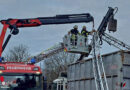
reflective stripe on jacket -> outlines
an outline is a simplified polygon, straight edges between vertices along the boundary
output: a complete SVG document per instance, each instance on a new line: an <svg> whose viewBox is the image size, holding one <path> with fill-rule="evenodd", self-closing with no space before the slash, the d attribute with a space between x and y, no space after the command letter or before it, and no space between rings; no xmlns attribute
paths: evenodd
<svg viewBox="0 0 130 90"><path fill-rule="evenodd" d="M76 39L76 35L74 34L72 34L71 37L72 39Z"/></svg>

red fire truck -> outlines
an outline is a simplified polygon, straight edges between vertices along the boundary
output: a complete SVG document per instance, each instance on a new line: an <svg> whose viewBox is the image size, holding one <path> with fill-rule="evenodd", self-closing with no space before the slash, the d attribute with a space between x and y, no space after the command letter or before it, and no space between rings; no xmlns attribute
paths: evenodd
<svg viewBox="0 0 130 90"><path fill-rule="evenodd" d="M81 14L77 14L61 15L57 15L53 17L40 17L36 18L18 19L12 19L12 18L5 20L0 20L1 24L3 24L3 28L1 32L0 39L0 62L2 62L2 63L0 63L0 76L1 81L0 90L2 90L2 88L7 88L3 90L43 90L42 85L42 81L41 77L42 71L41 73L40 67L36 66L33 64L20 63L12 62L7 62L3 63L1 59L2 53L7 45L9 41L12 36L13 35L17 35L19 32L20 31L19 28L30 27L34 27L43 25L58 24L62 24L79 23L84 23L93 22L94 24L94 18L88 13L85 13ZM5 40L4 40L7 29L10 29L10 33Z"/></svg>
<svg viewBox="0 0 130 90"><path fill-rule="evenodd" d="M40 67L30 63L18 62L4 62L0 63L0 90L23 90L21 89L26 90L43 90L42 85L42 73Z"/></svg>

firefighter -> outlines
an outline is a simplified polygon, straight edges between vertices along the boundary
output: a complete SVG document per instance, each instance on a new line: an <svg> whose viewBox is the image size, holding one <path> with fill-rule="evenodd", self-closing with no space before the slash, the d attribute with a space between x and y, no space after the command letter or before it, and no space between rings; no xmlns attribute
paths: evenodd
<svg viewBox="0 0 130 90"><path fill-rule="evenodd" d="M73 30L72 28L70 32L71 36L71 44L73 45L77 45L77 35L79 34L78 27L76 24L73 28Z"/></svg>
<svg viewBox="0 0 130 90"><path fill-rule="evenodd" d="M82 34L85 38L85 46L87 41L88 35L92 32L87 31L86 26L83 26L83 27L81 31L81 36Z"/></svg>
<svg viewBox="0 0 130 90"><path fill-rule="evenodd" d="M94 30L90 31L92 32L87 31L86 25L85 27L84 25L81 31L81 35L85 37L85 46L87 41L88 35L90 35L94 32L97 32ZM92 48L91 45L88 45L88 47L89 53L86 54L81 54L80 58L76 61L81 61L84 57L88 57L88 56L91 51Z"/></svg>

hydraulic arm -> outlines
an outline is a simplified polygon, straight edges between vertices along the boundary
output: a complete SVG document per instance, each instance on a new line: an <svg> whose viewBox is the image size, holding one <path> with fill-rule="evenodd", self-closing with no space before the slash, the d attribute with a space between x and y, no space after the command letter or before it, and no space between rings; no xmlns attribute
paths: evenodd
<svg viewBox="0 0 130 90"><path fill-rule="evenodd" d="M116 19L114 19L114 16L118 9L117 7L116 8L109 7L109 9L108 12L106 14L103 19L100 25L99 25L98 29L97 28L98 35L100 39L100 44L102 44L102 35L104 35L105 32L107 27L109 23L109 27L110 27L110 25L112 25L111 28L109 28L109 31L116 31L116 30L111 30L111 28L113 29L113 27L115 27L114 29L116 29L116 27L117 25L116 24L117 24L117 20ZM116 23L116 24L113 24L113 23ZM116 10L116 11L115 10ZM114 12L115 12L115 13ZM112 21L112 22L111 22Z"/></svg>
<svg viewBox="0 0 130 90"><path fill-rule="evenodd" d="M15 35L19 33L19 29L17 28L28 27L34 27L42 25L58 24L62 24L75 23L84 23L82 22L86 23L94 21L94 19L89 13L86 13L82 14L77 14L61 15L57 15L53 17L40 17L36 18L22 19L12 19L2 20L0 21L3 25L3 27L0 38L0 58L1 56L1 55L6 46L10 39L12 34ZM5 36L6 32L9 27L11 33L8 35L7 40L6 38L4 45L3 43Z"/></svg>
<svg viewBox="0 0 130 90"><path fill-rule="evenodd" d="M113 25L109 28L110 30L108 31L117 31L115 30L116 24L114 24L118 22L114 19L114 12L116 10L110 7L109 8L109 9L102 21L97 30L97 32L94 32L92 41L91 45L92 47L92 51L93 59L92 57L93 61L93 68L95 80L96 90L109 90L108 84L107 81L104 67L101 54L100 53L100 45L102 45L102 36L106 34L105 33L108 23L110 24L108 25ZM102 78L102 74L104 75Z"/></svg>

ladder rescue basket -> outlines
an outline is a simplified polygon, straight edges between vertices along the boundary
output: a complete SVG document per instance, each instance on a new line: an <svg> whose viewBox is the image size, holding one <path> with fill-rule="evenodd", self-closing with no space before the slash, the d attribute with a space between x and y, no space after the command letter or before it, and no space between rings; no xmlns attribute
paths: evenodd
<svg viewBox="0 0 130 90"><path fill-rule="evenodd" d="M75 35L75 38L72 38L72 34L68 34L64 36L63 41L65 51L72 53L84 54L88 54L91 48L89 44L88 43L88 38L78 34L79 35Z"/></svg>

